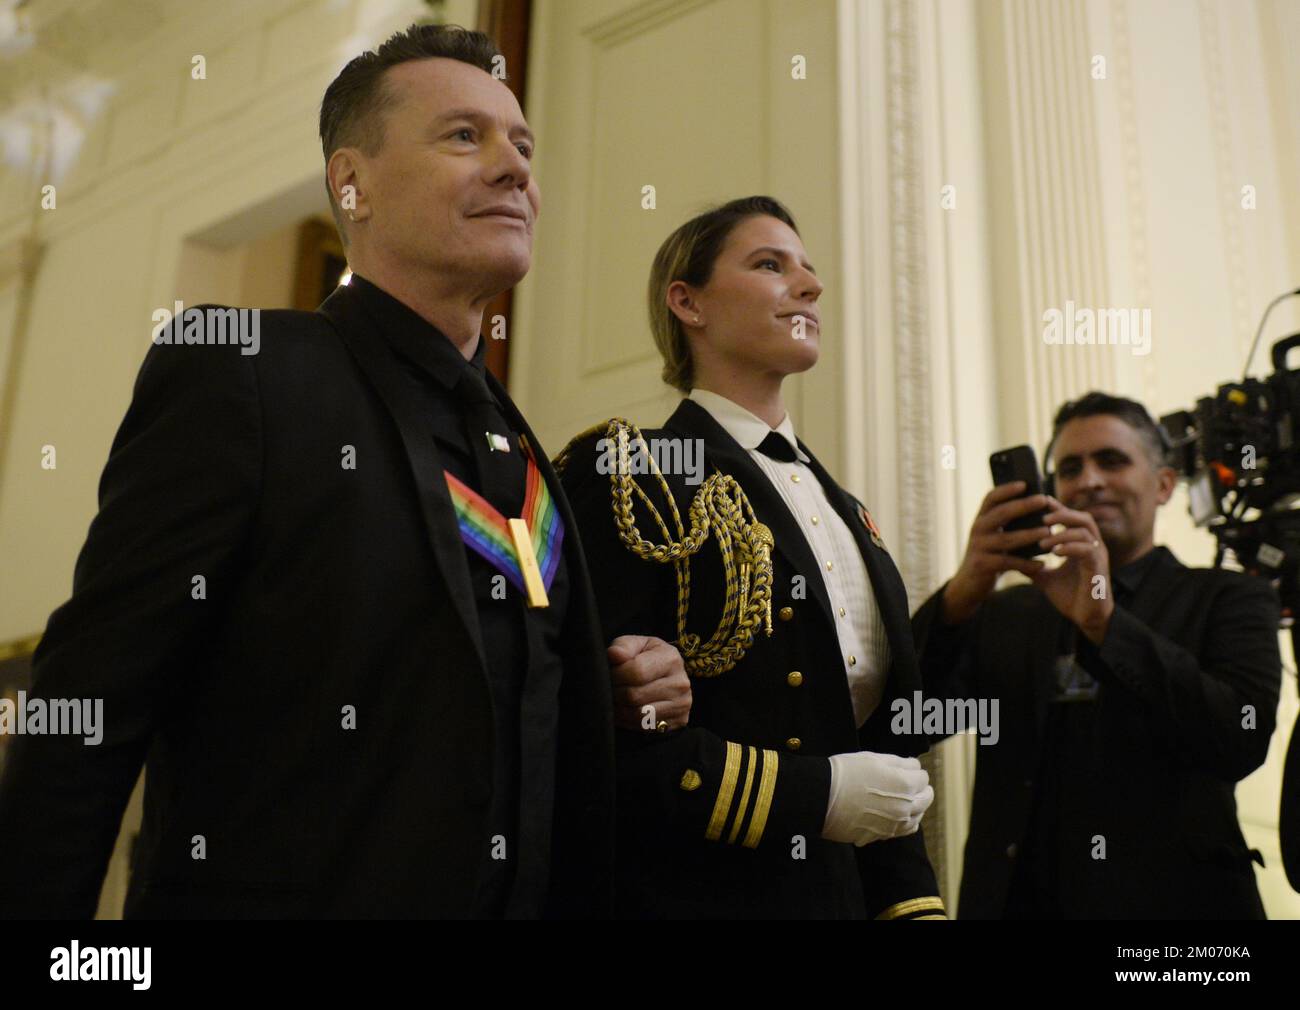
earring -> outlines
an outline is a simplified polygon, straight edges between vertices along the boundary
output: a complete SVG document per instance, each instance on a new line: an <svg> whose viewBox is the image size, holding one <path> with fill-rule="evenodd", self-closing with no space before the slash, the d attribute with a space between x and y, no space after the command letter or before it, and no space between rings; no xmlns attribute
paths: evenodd
<svg viewBox="0 0 1300 1010"><path fill-rule="evenodd" d="M349 211L348 213L348 217L350 221L355 222L356 220L353 212Z"/></svg>
<svg viewBox="0 0 1300 1010"><path fill-rule="evenodd" d="M697 326L698 325L700 324L701 320L700 316L696 315L694 318L694 322Z"/></svg>

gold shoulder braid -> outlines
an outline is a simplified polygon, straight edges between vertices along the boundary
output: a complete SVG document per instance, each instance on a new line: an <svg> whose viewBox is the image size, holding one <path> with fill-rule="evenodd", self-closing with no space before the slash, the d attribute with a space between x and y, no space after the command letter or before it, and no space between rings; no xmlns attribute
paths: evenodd
<svg viewBox="0 0 1300 1010"><path fill-rule="evenodd" d="M641 559L675 565L678 594L676 647L681 651L688 674L695 677L714 677L732 669L751 645L761 620L767 636L772 635L771 608L773 537L768 527L757 520L744 491L733 477L716 472L704 481L689 507L690 531L685 532L675 499L637 426L623 418L612 418L603 425L598 424L573 438L553 461L557 471L563 471L576 443L603 430L608 444L617 447L617 462L611 473L611 496L615 524L623 544ZM685 630L690 594L689 558L702 548L712 527L723 563L726 590L724 612L717 628L707 644ZM633 442L645 455L667 502L678 540L674 541L665 520L632 475L630 461ZM657 545L642 538L634 520L632 493L642 501L658 525L665 542Z"/></svg>

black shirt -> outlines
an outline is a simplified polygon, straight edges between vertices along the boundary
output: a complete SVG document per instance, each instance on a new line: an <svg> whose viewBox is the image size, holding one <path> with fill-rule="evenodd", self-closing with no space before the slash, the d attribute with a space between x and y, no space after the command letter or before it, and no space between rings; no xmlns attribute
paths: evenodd
<svg viewBox="0 0 1300 1010"><path fill-rule="evenodd" d="M1070 795L1056 790L1068 830L1083 836L1083 846L1057 850L1059 914L1067 918L1263 918L1253 867L1259 856L1246 844L1237 816L1234 785L1264 762L1275 723L1281 675L1278 633L1280 610L1277 594L1266 580L1235 571L1184 567L1165 547L1157 547L1132 570L1115 571L1116 605L1100 644L1078 635L1074 659L1098 684L1095 702L1075 704L1092 747L1058 754L1059 767L1074 775ZM1064 618L1041 591L1027 583L993 592L970 621L949 626L942 623L943 588L935 592L913 616L927 696L1000 699L998 745L978 747L959 908L963 919L1007 916L1009 893L1043 783L1043 750L1053 741L1049 721ZM1094 835L1105 843L1105 858L1093 858Z"/></svg>
<svg viewBox="0 0 1300 1010"><path fill-rule="evenodd" d="M1075 658L1084 640L1074 624L1063 623L1055 668L1054 692L1049 700L1044 743L1031 816L1008 896L1007 918L1058 919L1084 904L1079 889L1090 886L1085 876L1072 870L1087 860L1098 843L1091 810L1072 799L1087 794L1094 771L1103 757L1097 731L1096 706L1098 683ZM1131 604L1160 549L1155 548L1116 571L1112 575L1116 606Z"/></svg>
<svg viewBox="0 0 1300 1010"><path fill-rule="evenodd" d="M549 865L559 687L563 671L559 643L569 596L569 578L562 554L544 608L528 608L522 594L489 562L467 547L466 551L485 653L494 714L494 783L488 849L485 853L475 914L485 917L538 917L545 899ZM503 468L493 485L501 491L488 495L469 439L484 433L468 431L458 389L465 368L485 374L485 346L481 335L473 357L467 361L450 339L404 304L354 272L350 283L360 294L416 387L435 437L444 470L484 496L507 518L520 516L527 463L519 435L499 412L496 433L506 436L511 450L488 453L490 464Z"/></svg>

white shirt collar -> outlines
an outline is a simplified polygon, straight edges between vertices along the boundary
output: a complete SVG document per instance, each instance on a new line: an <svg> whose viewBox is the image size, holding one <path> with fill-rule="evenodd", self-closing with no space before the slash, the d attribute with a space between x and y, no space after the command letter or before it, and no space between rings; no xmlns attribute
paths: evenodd
<svg viewBox="0 0 1300 1010"><path fill-rule="evenodd" d="M764 420L738 404L716 393L697 388L691 390L687 397L702 406L745 450L757 450L762 441L771 431L775 431L786 439L795 452L798 460L806 464L810 459L798 445L792 422L788 413L774 430Z"/></svg>

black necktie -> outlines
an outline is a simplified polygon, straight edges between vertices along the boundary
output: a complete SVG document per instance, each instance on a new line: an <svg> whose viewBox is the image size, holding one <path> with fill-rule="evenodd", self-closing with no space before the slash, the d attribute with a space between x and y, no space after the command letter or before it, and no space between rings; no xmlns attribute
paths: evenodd
<svg viewBox="0 0 1300 1010"><path fill-rule="evenodd" d="M773 459L788 463L795 462L797 458L795 449L785 437L775 431L770 431L757 448L763 454Z"/></svg>
<svg viewBox="0 0 1300 1010"><path fill-rule="evenodd" d="M462 413L468 440L478 469L478 483L475 489L506 518L519 517L523 504L526 464L522 451L511 429L487 386L484 376L473 364L467 364L454 390L463 407Z"/></svg>

